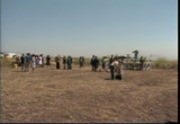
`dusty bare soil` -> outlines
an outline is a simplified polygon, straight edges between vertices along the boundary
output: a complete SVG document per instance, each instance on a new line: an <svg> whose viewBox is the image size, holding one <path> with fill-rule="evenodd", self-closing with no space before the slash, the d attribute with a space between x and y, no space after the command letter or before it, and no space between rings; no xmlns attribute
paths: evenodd
<svg viewBox="0 0 180 124"><path fill-rule="evenodd" d="M110 80L110 73L104 72L92 72L90 66L80 69L74 65L72 70L56 70L54 66L50 67L38 68L35 73L31 72L21 72L20 68L14 69L7 67L1 68L1 122L56 122L60 123L65 122L75 122L79 123L88 122L92 123L95 122L116 122L120 123L129 122L153 122L151 123L173 121L177 122L177 114L178 110L177 103L178 98L177 91L177 70L173 69L153 69L149 71L125 71L125 78L123 81L117 80Z"/></svg>

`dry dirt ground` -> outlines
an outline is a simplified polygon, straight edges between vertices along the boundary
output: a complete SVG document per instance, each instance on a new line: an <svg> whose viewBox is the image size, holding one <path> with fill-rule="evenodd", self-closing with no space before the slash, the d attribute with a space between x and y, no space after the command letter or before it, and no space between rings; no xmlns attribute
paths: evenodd
<svg viewBox="0 0 180 124"><path fill-rule="evenodd" d="M1 67L1 122L56 122L60 123L67 122L75 122L79 123L88 122L92 123L99 122L121 123L130 122L150 122L154 123L161 122L173 121L177 122L178 104L177 106L178 95L177 82L178 74L177 70L153 69L149 71L125 71L125 78L123 81L117 80L110 80L110 73L104 72L92 72L90 66L80 69L74 65L72 70L56 70L54 66L53 67L37 68L36 72L21 72L20 68L14 69L7 67Z"/></svg>

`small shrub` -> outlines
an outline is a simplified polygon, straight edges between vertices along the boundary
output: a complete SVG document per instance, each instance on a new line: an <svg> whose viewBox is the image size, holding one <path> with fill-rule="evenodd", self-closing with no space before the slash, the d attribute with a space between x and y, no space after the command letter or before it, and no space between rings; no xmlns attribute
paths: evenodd
<svg viewBox="0 0 180 124"><path fill-rule="evenodd" d="M166 69L177 69L177 62L176 61L172 61L168 60L165 58L159 58L154 62L153 67L153 68L157 68Z"/></svg>

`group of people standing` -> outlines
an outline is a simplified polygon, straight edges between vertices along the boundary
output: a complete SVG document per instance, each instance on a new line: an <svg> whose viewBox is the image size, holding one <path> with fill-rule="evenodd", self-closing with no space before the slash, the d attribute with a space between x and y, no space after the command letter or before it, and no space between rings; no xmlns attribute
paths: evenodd
<svg viewBox="0 0 180 124"><path fill-rule="evenodd" d="M43 54L38 55L27 53L26 55L24 54L18 59L16 59L19 63L21 66L21 71L24 72L28 72L30 69L31 66L33 72L35 72L36 67L42 67L42 68L46 65L51 65L51 59L50 55L48 55L45 57L44 58ZM111 58L109 60L109 66L111 74L111 79L122 79L123 69L123 61L121 61L116 57L111 56ZM72 68L73 59L72 58L70 55L68 57L64 56L63 55L62 59L60 55L55 57L56 69L60 69L61 65L61 61L63 64L63 69L71 70ZM100 71L100 65L101 66L102 66L101 68L104 68L105 59L107 62L107 58L103 59L102 63L98 58L97 56L93 55L90 61L91 62L92 70L93 71ZM80 56L79 59L79 68L85 67L84 66L85 60L83 56Z"/></svg>
<svg viewBox="0 0 180 124"><path fill-rule="evenodd" d="M91 59L92 72L93 71L98 71L98 68L100 64L100 62L97 56L93 55Z"/></svg>
<svg viewBox="0 0 180 124"><path fill-rule="evenodd" d="M65 57L64 55L62 59L61 56L56 56L55 59L56 65L56 69L60 69L60 65L62 64L60 64L62 60L63 65L63 69L64 69L68 68L66 69L71 70L72 69L72 65L73 61L72 57L69 55L66 59L66 55Z"/></svg>
<svg viewBox="0 0 180 124"><path fill-rule="evenodd" d="M70 55L66 58L66 56L63 56L62 59L60 55L58 56L56 56L55 59L56 65L56 69L60 69L61 65L61 61L63 65L63 69L71 70L72 68L73 59L72 58ZM84 66L85 60L83 56L80 56L79 59L79 68L85 67Z"/></svg>
<svg viewBox="0 0 180 124"><path fill-rule="evenodd" d="M21 71L24 72L28 72L30 70L30 66L32 68L33 72L35 72L35 68L38 67L44 67L45 63L46 65L50 65L50 61L51 59L49 55L47 55L46 59L43 55L43 54L38 55L27 53L26 55L24 54L23 53L21 57L16 57L19 59L16 59L16 60L21 67Z"/></svg>
<svg viewBox="0 0 180 124"><path fill-rule="evenodd" d="M93 71L101 71L101 69L105 69L106 67L104 66L108 66L106 64L108 61L108 65L110 69L110 75L112 80L117 79L121 80L123 79L124 67L123 60L117 57L116 55L114 58L112 54L109 60L109 63L107 57L104 57L101 62L100 60L99 60L97 56L93 55L91 59L92 72Z"/></svg>

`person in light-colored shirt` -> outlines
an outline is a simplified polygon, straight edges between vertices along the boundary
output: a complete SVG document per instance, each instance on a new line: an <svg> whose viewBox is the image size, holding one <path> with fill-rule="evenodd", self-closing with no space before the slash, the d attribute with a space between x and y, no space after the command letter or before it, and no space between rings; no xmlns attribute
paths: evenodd
<svg viewBox="0 0 180 124"><path fill-rule="evenodd" d="M111 75L111 79L114 80L115 76L114 78L114 73L116 69L117 65L118 67L118 62L116 58L111 58L110 61L110 69Z"/></svg>
<svg viewBox="0 0 180 124"><path fill-rule="evenodd" d="M32 56L32 71L35 72L36 64L36 58L34 54Z"/></svg>

